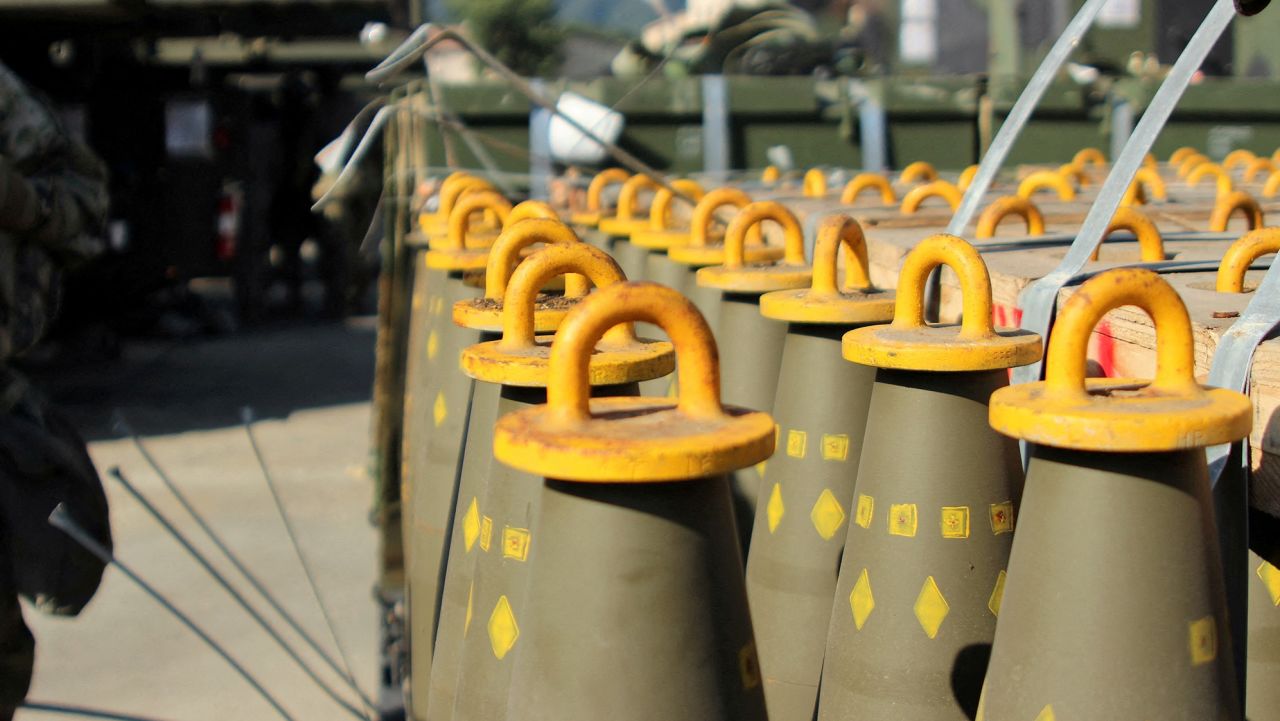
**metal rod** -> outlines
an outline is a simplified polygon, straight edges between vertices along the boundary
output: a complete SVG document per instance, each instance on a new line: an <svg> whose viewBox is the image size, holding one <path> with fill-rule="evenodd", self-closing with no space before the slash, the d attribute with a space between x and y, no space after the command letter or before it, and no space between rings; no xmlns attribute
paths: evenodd
<svg viewBox="0 0 1280 721"><path fill-rule="evenodd" d="M24 701L20 707L25 710L29 711L76 716L114 721L161 721L153 717L146 717L79 706L31 701Z"/></svg>
<svg viewBox="0 0 1280 721"><path fill-rule="evenodd" d="M346 678L351 686L358 687L351 669L349 658L336 632L332 616L320 593L312 568L301 547L292 519L286 511L285 507L254 432L254 414L252 408L245 406L242 410L242 420L248 440L274 503L277 514L288 537L296 558L303 572L314 602L320 613L331 641L336 649L344 670ZM370 703L369 710L373 710Z"/></svg>
<svg viewBox="0 0 1280 721"><path fill-rule="evenodd" d="M325 694L357 718L366 719L362 711L351 705L320 677L300 656L297 652L263 616L210 562L161 511L157 508L132 484L118 467L113 467L108 472L163 528L197 563L257 624L285 653Z"/></svg>
<svg viewBox="0 0 1280 721"><path fill-rule="evenodd" d="M278 700L224 648L188 616L180 610L163 595L145 581L126 564L119 560L81 527L60 502L49 516L49 523L65 533L101 561L116 568L193 633L225 661L285 720L294 721L293 717L286 711Z"/></svg>
<svg viewBox="0 0 1280 721"><path fill-rule="evenodd" d="M318 654L335 673L343 675L342 667L302 626L292 614L288 612L269 590L229 547L194 506L172 478L163 469L122 414L116 411L116 425L129 436L139 453L182 507L216 548L266 602L309 647ZM372 703L354 683L352 689L366 706L372 707Z"/></svg>

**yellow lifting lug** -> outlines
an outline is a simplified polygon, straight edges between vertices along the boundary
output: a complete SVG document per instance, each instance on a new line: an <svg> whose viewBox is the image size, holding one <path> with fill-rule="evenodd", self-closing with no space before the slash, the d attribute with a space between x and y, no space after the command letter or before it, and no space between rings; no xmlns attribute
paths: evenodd
<svg viewBox="0 0 1280 721"><path fill-rule="evenodd" d="M730 224L725 235L723 265L700 268L695 276L699 285L737 293L758 293L807 287L812 279L812 269L806 261L803 229L795 215L783 205L775 201L757 201L743 208ZM746 240L749 230L771 220L781 226L784 238L783 257L775 261L747 262L745 256Z"/></svg>
<svg viewBox="0 0 1280 721"><path fill-rule="evenodd" d="M925 239L908 254L900 274L893 323L852 330L843 337L843 357L852 362L880 368L923 371L973 371L1005 369L1037 362L1042 354L1041 340L1037 334L1018 329L996 331L993 326L991 286L988 270L976 249L961 238L943 233ZM931 271L942 265L950 267L958 276L963 300L963 320L961 324L927 325L924 319L924 286Z"/></svg>
<svg viewBox="0 0 1280 721"><path fill-rule="evenodd" d="M898 182L902 185L919 182L932 182L938 180L939 176L935 167L931 164L925 161L916 161L905 167L900 174Z"/></svg>
<svg viewBox="0 0 1280 721"><path fill-rule="evenodd" d="M807 171L803 177L802 191L805 197L816 198L821 198L826 196L828 192L828 186L825 173L820 168L812 168Z"/></svg>
<svg viewBox="0 0 1280 721"><path fill-rule="evenodd" d="M772 185L781 180L782 174L778 166L770 165L765 167L761 173L761 182L767 185Z"/></svg>
<svg viewBox="0 0 1280 721"><path fill-rule="evenodd" d="M1102 242L1106 241L1113 233L1123 230L1132 233L1138 242L1142 262L1158 262L1166 259L1162 236L1156 224L1144 213L1131 207L1119 207L1109 225ZM1101 249L1100 244L1090 256L1090 261L1098 261Z"/></svg>
<svg viewBox="0 0 1280 721"><path fill-rule="evenodd" d="M483 297L460 300L453 305L452 314L453 322L462 327L493 332L501 331L503 324L504 300L513 271L523 252L535 243L579 245L581 241L569 226L555 220L535 218L513 223L504 231L488 254L485 269L485 292ZM557 328L578 297L585 295L588 290L587 280L575 274L567 277L564 296L539 295L534 315L536 332L552 332Z"/></svg>
<svg viewBox="0 0 1280 721"><path fill-rule="evenodd" d="M1217 197L1224 196L1234 191L1234 185L1228 173L1218 164L1210 162L1205 162L1198 165L1187 175L1185 180L1189 187L1196 187L1203 178L1213 176L1216 180Z"/></svg>
<svg viewBox="0 0 1280 721"><path fill-rule="evenodd" d="M1257 155L1251 151L1246 149L1236 149L1227 154L1221 164L1224 169L1230 171L1239 166L1247 166L1259 159Z"/></svg>
<svg viewBox="0 0 1280 721"><path fill-rule="evenodd" d="M1194 377L1194 341L1188 311L1175 290L1157 274L1147 269L1123 268L1105 272L1085 282L1063 306L1048 344L1045 381L1002 388L993 394L990 405L990 425L1000 433L1039 444L1075 450L1118 452L1151 452L1185 450L1236 441L1248 435L1252 424L1252 406L1248 397L1238 392L1199 385ZM1106 313L1122 306L1138 306L1152 318L1156 331L1156 379L1085 378L1088 345L1091 332Z"/></svg>
<svg viewBox="0 0 1280 721"><path fill-rule="evenodd" d="M753 202L744 191L736 188L720 188L709 192L698 203L691 218L688 242L671 246L668 250L668 257L674 262L691 266L706 266L723 264L725 256L723 237L715 238L712 233L711 224L717 211L721 208L731 206L741 209ZM775 260L783 256L782 248L764 245L758 226L747 236L748 243L745 250L747 262L759 262Z"/></svg>
<svg viewBox="0 0 1280 721"><path fill-rule="evenodd" d="M979 170L980 165L974 164L967 167L962 171L957 180L957 188L963 192L968 190Z"/></svg>
<svg viewBox="0 0 1280 721"><path fill-rule="evenodd" d="M511 386L546 387L553 336L535 336L535 303L539 289L554 277L570 273L586 276L596 288L601 289L626 280L622 270L607 254L584 242L545 246L521 263L512 276L502 310L502 337L498 340L473 345L463 351L460 362L463 372L477 380ZM671 343L638 340L630 322L611 327L589 354L588 383L593 386L635 383L665 376L674 369L674 355Z"/></svg>
<svg viewBox="0 0 1280 721"><path fill-rule="evenodd" d="M1017 195L1024 198L1030 198L1036 193L1042 190L1053 190L1061 201L1073 201L1076 196L1076 191L1067 178L1054 171L1038 171L1026 177L1018 186Z"/></svg>
<svg viewBox="0 0 1280 721"><path fill-rule="evenodd" d="M690 229L679 229L672 226L671 207L676 198L669 188L661 188L656 193L650 208L648 228L633 231L629 240L635 245L652 250L664 250L675 245L689 243ZM676 179L671 184L674 188L699 201L707 194L701 183L691 179Z"/></svg>
<svg viewBox="0 0 1280 721"><path fill-rule="evenodd" d="M953 184L944 180L937 180L916 187L907 193L902 202L900 212L904 215L911 215L917 212L925 200L932 198L941 198L945 200L953 211L958 209L963 197L961 191Z"/></svg>
<svg viewBox="0 0 1280 721"><path fill-rule="evenodd" d="M985 208L979 217L975 231L975 238L981 240L992 239L1000 223L1006 218L1012 216L1019 216L1026 222L1026 236L1042 236L1045 232L1045 218L1034 202L1029 199L1017 196L1004 196L998 198Z"/></svg>
<svg viewBox="0 0 1280 721"><path fill-rule="evenodd" d="M497 189L488 182L478 177L465 173L453 173L442 182L438 190L439 200L436 213L420 213L417 223L423 236L431 240L448 234L449 219L456 204L463 195L472 192L484 191L497 192ZM477 224L477 229L492 230L495 226L490 222L483 225Z"/></svg>
<svg viewBox="0 0 1280 721"><path fill-rule="evenodd" d="M448 234L442 244L434 244L423 257L427 268L452 271L478 270L484 268L489 254L489 247L497 235L477 247L468 247L471 236L471 216L478 212L492 212L498 217L500 225L505 225L512 209L511 203L496 192L485 190L467 193L454 205L449 217Z"/></svg>
<svg viewBox="0 0 1280 721"><path fill-rule="evenodd" d="M1168 162L1172 165L1180 165L1186 158L1199 154L1199 150L1190 146L1183 146L1174 151L1170 156Z"/></svg>
<svg viewBox="0 0 1280 721"><path fill-rule="evenodd" d="M795 323L842 324L886 323L892 320L896 295L893 291L875 288L871 283L866 242L861 224L845 214L825 217L819 227L816 243L811 288L775 291L763 295L760 300L761 314L768 318ZM843 286L837 283L839 252L844 249L845 275Z"/></svg>
<svg viewBox="0 0 1280 721"><path fill-rule="evenodd" d="M873 190L879 192L881 200L884 205L893 205L897 203L897 197L892 185L884 175L877 173L860 173L848 182L842 190L840 201L843 205L853 204L862 193L869 190Z"/></svg>
<svg viewBox="0 0 1280 721"><path fill-rule="evenodd" d="M1102 151L1095 147L1087 147L1077 152L1074 156L1070 164L1081 169L1087 164L1091 164L1098 168L1104 168L1107 164L1107 160Z"/></svg>
<svg viewBox="0 0 1280 721"><path fill-rule="evenodd" d="M1278 168L1275 163L1269 158L1257 158L1246 166L1244 173L1243 178L1246 183L1254 182L1260 174L1266 173L1267 177L1276 172Z"/></svg>
<svg viewBox="0 0 1280 721"><path fill-rule="evenodd" d="M1236 294L1244 292L1244 284L1245 274L1253 262L1263 256L1280 252L1280 228L1273 227L1254 230L1241 237L1230 246L1221 260L1216 279L1216 291L1220 293L1231 293Z"/></svg>
<svg viewBox="0 0 1280 721"><path fill-rule="evenodd" d="M1250 230L1255 230L1265 226L1264 212L1258 202L1248 193L1244 191L1234 191L1228 194L1220 196L1216 199L1209 223L1211 232L1226 232L1231 216L1237 212L1241 212L1245 215Z"/></svg>
<svg viewBox="0 0 1280 721"><path fill-rule="evenodd" d="M570 220L572 224L590 228L597 226L605 211L603 207L603 192L610 185L623 183L630 177L630 173L620 168L608 168L596 174L588 186L586 202L586 210L578 212L572 214Z"/></svg>
<svg viewBox="0 0 1280 721"><path fill-rule="evenodd" d="M551 349L547 404L504 416L495 427L494 456L500 461L525 472L571 482L598 483L642 483L660 481L687 481L750 467L772 456L775 442L775 423L769 414L721 406L718 353L710 328L692 303L676 291L650 282L618 283L589 295L568 317L558 333ZM589 360L593 349L607 330L623 322L645 321L659 326L674 343L680 388L679 398L589 398Z"/></svg>
<svg viewBox="0 0 1280 721"><path fill-rule="evenodd" d="M633 175L624 182L619 194L616 213L613 217L601 217L597 225L598 229L609 236L628 237L635 231L647 228L650 220L639 207L639 195L641 191L658 191L659 185L648 175Z"/></svg>

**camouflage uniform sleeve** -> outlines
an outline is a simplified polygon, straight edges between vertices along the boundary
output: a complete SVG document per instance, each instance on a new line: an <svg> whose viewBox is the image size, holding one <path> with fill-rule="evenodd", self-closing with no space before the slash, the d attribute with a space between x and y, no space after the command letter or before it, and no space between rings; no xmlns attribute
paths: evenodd
<svg viewBox="0 0 1280 721"><path fill-rule="evenodd" d="M42 102L6 67L0 62L0 156L27 179L41 197L44 205L43 224L30 234L31 239L67 261L81 260L100 251L88 238L98 238L102 232L108 208L107 173L104 165L87 147L67 135L56 115Z"/></svg>

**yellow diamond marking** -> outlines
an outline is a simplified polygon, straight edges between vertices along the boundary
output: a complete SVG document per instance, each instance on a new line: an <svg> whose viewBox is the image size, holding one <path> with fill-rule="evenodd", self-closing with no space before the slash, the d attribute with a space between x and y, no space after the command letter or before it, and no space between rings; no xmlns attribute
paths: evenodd
<svg viewBox="0 0 1280 721"><path fill-rule="evenodd" d="M481 549L487 553L491 548L493 524L492 518L486 515L481 518L480 525L480 535L479 544Z"/></svg>
<svg viewBox="0 0 1280 721"><path fill-rule="evenodd" d="M856 629L861 630L875 606L874 599L869 581L868 572L864 567L850 594L850 602Z"/></svg>
<svg viewBox="0 0 1280 721"><path fill-rule="evenodd" d="M519 636L520 631L514 614L506 595L501 595L488 621L488 631L494 655L501 661L514 646Z"/></svg>
<svg viewBox="0 0 1280 721"><path fill-rule="evenodd" d="M779 483L774 483L766 508L770 534L775 532L785 512L785 506L782 497L781 487Z"/></svg>
<svg viewBox="0 0 1280 721"><path fill-rule="evenodd" d="M815 503L811 511L810 518L819 535L826 540L830 540L842 526L846 518L846 512L835 496L829 489L824 489Z"/></svg>
<svg viewBox="0 0 1280 721"><path fill-rule="evenodd" d="M849 436L844 434L824 434L822 438L822 454L823 460L832 461L847 461L850 443Z"/></svg>
<svg viewBox="0 0 1280 721"><path fill-rule="evenodd" d="M873 520L874 508L874 499L870 496L864 494L860 494L858 500L855 516L855 522L861 527L865 529L869 529Z"/></svg>
<svg viewBox="0 0 1280 721"><path fill-rule="evenodd" d="M788 431L786 450L788 456L799 458L804 458L806 453L807 445L807 433L803 431L793 429Z"/></svg>
<svg viewBox="0 0 1280 721"><path fill-rule="evenodd" d="M527 560L531 538L531 532L527 529L506 526L503 530L502 543L503 557L523 562Z"/></svg>
<svg viewBox="0 0 1280 721"><path fill-rule="evenodd" d="M436 331L432 330L428 337L426 350L428 360L434 360L438 352L439 346L439 339Z"/></svg>
<svg viewBox="0 0 1280 721"><path fill-rule="evenodd" d="M759 667L754 640L741 647L738 656L740 673L744 689L752 689L759 685L761 680Z"/></svg>
<svg viewBox="0 0 1280 721"><path fill-rule="evenodd" d="M472 581L469 588L466 610L464 620L464 638L466 637L469 631L469 627L472 620L473 614L474 580Z"/></svg>
<svg viewBox="0 0 1280 721"><path fill-rule="evenodd" d="M941 533L944 538L953 538L963 539L969 537L969 520L970 514L968 506L943 507L941 511Z"/></svg>
<svg viewBox="0 0 1280 721"><path fill-rule="evenodd" d="M891 504L888 518L889 534L906 537L915 537L918 523L917 504Z"/></svg>
<svg viewBox="0 0 1280 721"><path fill-rule="evenodd" d="M433 418L435 427L440 427L447 417L448 413L447 405L442 389L436 397L433 408Z"/></svg>
<svg viewBox="0 0 1280 721"><path fill-rule="evenodd" d="M949 605L940 590L933 577L929 576L925 581L913 607L914 612L922 628L930 639L936 638L939 630L950 609Z"/></svg>
<svg viewBox="0 0 1280 721"><path fill-rule="evenodd" d="M1038 715L1034 721L1056 721L1056 717L1051 705L1046 705Z"/></svg>
<svg viewBox="0 0 1280 721"><path fill-rule="evenodd" d="M466 551L470 552L479 536L481 528L480 515L478 509L478 500L474 496L464 516L463 523L463 528L465 547Z"/></svg>
<svg viewBox="0 0 1280 721"><path fill-rule="evenodd" d="M990 504L990 517L991 527L994 534L999 535L1013 532L1014 528L1014 510L1012 502L1005 502L997 504Z"/></svg>
<svg viewBox="0 0 1280 721"><path fill-rule="evenodd" d="M989 599L988 607L992 614L998 617L1002 601L1007 576L1006 571L1001 570L998 575L993 591Z"/></svg>
<svg viewBox="0 0 1280 721"><path fill-rule="evenodd" d="M1257 570L1257 574L1266 588L1274 605L1280 608L1280 570L1268 562L1263 561Z"/></svg>
<svg viewBox="0 0 1280 721"><path fill-rule="evenodd" d="M1217 649L1216 626L1212 616L1207 616L1189 623L1189 636L1191 661L1193 666L1197 666L1209 663L1216 659Z"/></svg>
<svg viewBox="0 0 1280 721"><path fill-rule="evenodd" d="M443 310L444 304L444 298L437 296L431 299L431 306L430 311L432 315L436 316L440 315Z"/></svg>

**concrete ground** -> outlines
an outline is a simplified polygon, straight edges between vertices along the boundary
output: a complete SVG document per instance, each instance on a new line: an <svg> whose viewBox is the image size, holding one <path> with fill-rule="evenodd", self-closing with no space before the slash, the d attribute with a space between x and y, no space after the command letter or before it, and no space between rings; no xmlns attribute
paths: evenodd
<svg viewBox="0 0 1280 721"><path fill-rule="evenodd" d="M106 472L115 465L226 573L232 570L170 495L130 441L112 428L111 415L118 408L141 434L148 449L226 542L323 646L334 649L239 422L241 406L253 406L259 417L258 436L334 623L335 634L363 691L375 693L377 614L372 594L375 571L375 536L368 520L372 488L363 471L368 445L374 334L371 318L341 324L294 326L176 344L153 342L128 344L122 361L36 372L35 379L84 431L109 495L117 556L192 617L243 664L299 720L351 718L323 694ZM178 721L279 718L231 668L117 570L109 569L97 597L77 619L47 618L27 608L27 618L37 638L37 664L30 700ZM309 651L303 653L331 685L339 682ZM304 647L277 617L268 616L292 644ZM55 718L46 712L20 711L21 721ZM261 609L266 607L238 577L236 583Z"/></svg>

